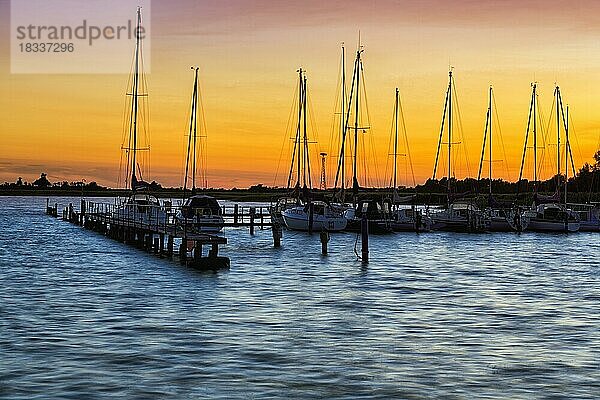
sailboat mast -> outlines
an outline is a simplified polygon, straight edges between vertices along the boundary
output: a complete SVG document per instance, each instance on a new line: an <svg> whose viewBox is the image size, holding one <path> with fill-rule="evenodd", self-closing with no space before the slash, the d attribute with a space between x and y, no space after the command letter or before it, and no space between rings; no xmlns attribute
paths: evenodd
<svg viewBox="0 0 600 400"><path fill-rule="evenodd" d="M359 114L360 83L360 67L361 63L360 56L361 52L360 45L359 43L359 48L357 51L357 56L355 74L356 84L355 107L354 142L353 174L353 188L354 194L356 197L359 188L357 176L357 165L358 143Z"/></svg>
<svg viewBox="0 0 600 400"><path fill-rule="evenodd" d="M346 95L346 81L345 52L345 47L343 42L342 45L342 88L341 111L341 133L345 138L345 129L346 123L345 119ZM341 174L341 189L343 193L345 186L345 152L342 147L341 160L341 167L342 165Z"/></svg>
<svg viewBox="0 0 600 400"><path fill-rule="evenodd" d="M134 183L137 181L136 176L136 171L137 135L137 128L138 106L138 97L139 75L139 61L140 39L141 13L141 8L138 6L137 13L137 23L135 35L136 35L135 57L134 66L133 93L132 99L133 119L133 140L132 157L131 182L130 182L132 190L135 191Z"/></svg>
<svg viewBox="0 0 600 400"><path fill-rule="evenodd" d="M492 135L493 117L492 102L493 90L491 85L489 91L489 102L488 106L489 114L489 167L489 195L492 196Z"/></svg>
<svg viewBox="0 0 600 400"><path fill-rule="evenodd" d="M533 148L534 152L534 192L537 192L537 117L536 113L537 105L537 95L536 93L537 85L535 82L533 85L532 99L533 109L533 134L534 144Z"/></svg>
<svg viewBox="0 0 600 400"><path fill-rule="evenodd" d="M302 116L303 102L303 71L301 67L298 71L299 73L299 96L298 119L298 127L296 137L297 159L297 180L296 187L300 188L301 166L301 138L300 125Z"/></svg>
<svg viewBox="0 0 600 400"><path fill-rule="evenodd" d="M186 159L185 171L184 184L183 188L185 193L187 188L189 169L190 160L190 156L192 152L192 139L194 140L193 144L194 148L193 155L195 160L195 126L197 95L197 75L198 67L191 67L192 70L195 70L195 78L193 87L191 107L190 116L190 123L188 135L188 141ZM194 180L193 186L195 189L195 179ZM195 161L194 162L194 170L195 168Z"/></svg>
<svg viewBox="0 0 600 400"><path fill-rule="evenodd" d="M565 207L567 203L568 176L568 170L569 168L568 163L568 159L569 159L568 155L570 153L569 130L569 105L566 106L566 112L565 135L566 142L565 147L565 176L564 197Z"/></svg>
<svg viewBox="0 0 600 400"><path fill-rule="evenodd" d="M192 112L193 130L193 143L192 176L192 193L194 193L196 188L195 184L196 180L196 171L197 153L196 155L197 147L197 119L198 97L198 66L195 69L195 76L193 94Z"/></svg>
<svg viewBox="0 0 600 400"><path fill-rule="evenodd" d="M557 134L557 191L560 192L560 178L561 168L560 145L560 90L558 84L555 89L556 112Z"/></svg>
<svg viewBox="0 0 600 400"><path fill-rule="evenodd" d="M303 186L306 190L307 186L307 179L308 157L308 148L307 125L307 93L306 95L307 87L307 80L305 76L303 79L303 100L302 104L303 112Z"/></svg>
<svg viewBox="0 0 600 400"><path fill-rule="evenodd" d="M393 177L393 190L395 191L397 188L397 165L398 143L398 128L399 94L399 90L397 87L395 90L395 130L394 153Z"/></svg>
<svg viewBox="0 0 600 400"><path fill-rule="evenodd" d="M451 170L451 156L452 134L452 71L449 71L449 83L448 96L449 94L448 101L448 167L447 190L449 196L451 189L450 180L452 175Z"/></svg>

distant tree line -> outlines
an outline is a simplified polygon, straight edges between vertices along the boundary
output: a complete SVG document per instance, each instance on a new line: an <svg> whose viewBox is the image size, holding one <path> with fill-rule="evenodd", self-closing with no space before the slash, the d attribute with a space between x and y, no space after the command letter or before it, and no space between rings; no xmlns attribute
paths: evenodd
<svg viewBox="0 0 600 400"><path fill-rule="evenodd" d="M564 185L564 175L560 176L556 175L549 179L535 183L526 179L516 182L509 182L502 179L494 179L492 182L492 189L494 193L501 194L514 194L532 192L535 184L538 192L553 193L557 190L558 183L562 192ZM574 177L569 178L567 187L569 192L578 193L596 193L600 191L600 150L594 154L594 164L585 163L579 170ZM489 189L489 179L485 178L480 180L469 178L462 180L451 179L450 186L454 193L486 193ZM446 177L439 179L429 179L423 184L416 187L416 192L427 193L435 193L446 192L448 186L448 182ZM415 189L404 188L405 191L410 191Z"/></svg>
<svg viewBox="0 0 600 400"><path fill-rule="evenodd" d="M124 190L109 188L99 185L95 182L76 181L72 182L66 181L50 182L46 173L41 173L40 177L31 183L24 181L21 176L14 182L6 182L0 186L1 191L9 194L13 191L26 192L34 192L38 190L67 191L84 191L100 193L104 192L108 193ZM577 201L586 201L590 199L600 200L600 150L594 154L594 164L585 163L574 176L568 179L568 191L574 196ZM485 178L480 180L469 178L461 180L451 178L450 186L453 194L480 195L488 193L489 187L489 179ZM512 195L532 193L534 189L534 182L524 179L518 182L511 182L501 179L493 179L492 184L493 194L504 195ZM446 195L448 184L447 177L439 179L429 179L424 183L415 187L404 187L398 188L398 192ZM278 187L272 187L261 184L257 184L245 189L234 188L230 189L200 189L199 192L221 193L234 192L242 192L260 195L277 194L285 193L289 189ZM556 176L544 181L538 181L535 185L537 192L546 193L555 193L559 184L562 192L564 185L564 176ZM149 191L158 193L183 194L182 188L163 188L158 182L154 181L149 184ZM365 192L383 193L389 191L389 188L362 188ZM313 190L313 192L321 192L326 195L323 191ZM333 192L331 188L324 192Z"/></svg>

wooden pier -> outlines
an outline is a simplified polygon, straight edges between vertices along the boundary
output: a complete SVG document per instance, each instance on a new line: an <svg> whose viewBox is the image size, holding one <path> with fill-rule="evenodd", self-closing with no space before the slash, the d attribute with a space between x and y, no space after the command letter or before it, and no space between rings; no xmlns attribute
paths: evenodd
<svg viewBox="0 0 600 400"><path fill-rule="evenodd" d="M174 258L178 257L181 263L202 270L216 270L230 267L230 260L226 257L219 256L219 246L227 243L227 239L220 234L200 232L192 225L177 218L180 207L174 206L167 200L162 206L148 205L98 203L82 199L78 211L71 203L62 210L62 219L94 231L118 241L135 246L162 257ZM268 207L240 206L236 204L222 207L222 215L225 220L223 227L248 227L251 235L258 229L272 228L275 247L280 246L281 227L273 226ZM48 198L46 206L46 214L58 218L58 203L51 206ZM202 254L204 247L210 248L207 255ZM177 251L174 247L177 241L179 245Z"/></svg>

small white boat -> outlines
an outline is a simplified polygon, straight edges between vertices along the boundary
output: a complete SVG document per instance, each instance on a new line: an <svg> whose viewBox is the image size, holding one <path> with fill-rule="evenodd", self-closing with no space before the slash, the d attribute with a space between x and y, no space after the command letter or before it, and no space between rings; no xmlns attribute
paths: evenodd
<svg viewBox="0 0 600 400"><path fill-rule="evenodd" d="M137 193L132 195L116 207L115 211L113 213L113 217L123 222L128 222L133 224L150 225L155 226L166 223L167 215L165 210L155 196L144 193Z"/></svg>
<svg viewBox="0 0 600 400"><path fill-rule="evenodd" d="M528 228L530 216L517 208L487 208L484 212L488 232L523 232Z"/></svg>
<svg viewBox="0 0 600 400"><path fill-rule="evenodd" d="M176 216L178 223L198 232L213 233L219 232L223 229L224 221L221 208L216 199L211 196L203 195L194 195L187 199L181 207Z"/></svg>
<svg viewBox="0 0 600 400"><path fill-rule="evenodd" d="M312 204L313 211L312 216L312 231L319 231L337 232L345 229L347 224L346 218L326 203L321 201L315 201L309 204L301 205L284 209L281 213L283 219L286 227L291 230L308 231L310 223L310 204Z"/></svg>
<svg viewBox="0 0 600 400"><path fill-rule="evenodd" d="M400 208L398 207L392 210L390 224L393 231L400 232L427 232L431 231L433 225L433 221L430 216L415 208Z"/></svg>
<svg viewBox="0 0 600 400"><path fill-rule="evenodd" d="M580 231L591 232L600 232L600 209L598 205L582 204L570 204L573 208L574 212L576 212L580 219Z"/></svg>
<svg viewBox="0 0 600 400"><path fill-rule="evenodd" d="M528 230L535 232L577 232L580 228L580 221L577 213L567 208L561 204L552 203L548 204L542 204L524 213L530 220Z"/></svg>
<svg viewBox="0 0 600 400"><path fill-rule="evenodd" d="M433 221L432 229L436 230L456 232L484 232L487 228L484 214L474 205L470 203L457 203L452 203L445 209L432 213L431 217Z"/></svg>

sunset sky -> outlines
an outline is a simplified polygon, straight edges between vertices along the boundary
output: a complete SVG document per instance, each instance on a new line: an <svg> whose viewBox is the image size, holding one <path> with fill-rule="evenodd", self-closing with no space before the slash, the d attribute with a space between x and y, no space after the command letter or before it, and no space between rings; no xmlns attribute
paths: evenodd
<svg viewBox="0 0 600 400"><path fill-rule="evenodd" d="M258 183L283 185L287 161L280 159L297 79L297 68L306 68L318 142L313 151L329 151L342 41L347 47L347 71L349 75L360 30L371 128L369 134L377 156L379 184L384 182L395 87L400 89L417 184L432 175L449 66L453 65L464 135L463 140L472 175L476 175L481 146L489 85L494 87L506 158L495 166L499 178L517 179L529 107L531 82L539 82L539 99L546 122L550 114L555 82L560 85L564 101L570 105L574 132L573 149L576 166L590 160L598 147L600 123L600 3L596 1L541 1L403 0L352 1L182 0L152 1L151 72L148 76L151 158L149 179L170 187L182 185L184 146L192 81L191 65L200 66L200 87L207 129L207 172L209 187L245 187ZM83 179L110 186L117 185L127 74L10 74L10 1L0 1L0 182L16 180L17 175L31 181L44 170L52 181ZM455 174L461 179L467 172L462 166ZM553 175L549 166L540 178ZM314 179L318 180L316 158Z"/></svg>

